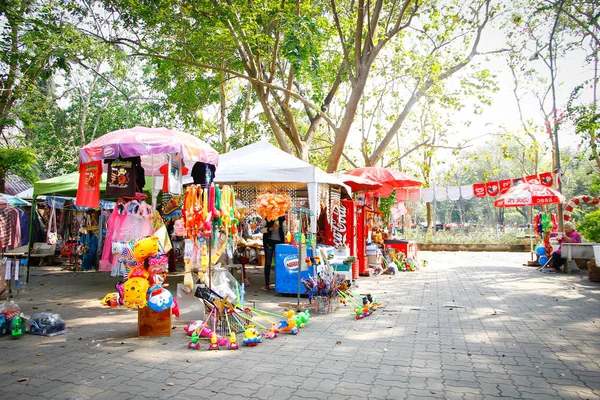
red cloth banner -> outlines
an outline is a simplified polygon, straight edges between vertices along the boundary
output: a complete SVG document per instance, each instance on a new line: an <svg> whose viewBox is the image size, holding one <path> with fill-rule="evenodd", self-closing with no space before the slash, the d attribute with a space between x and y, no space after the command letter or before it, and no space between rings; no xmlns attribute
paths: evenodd
<svg viewBox="0 0 600 400"><path fill-rule="evenodd" d="M499 193L499 182L497 181L493 181L495 182L487 182L486 185L487 194L492 197L494 197L498 195Z"/></svg>
<svg viewBox="0 0 600 400"><path fill-rule="evenodd" d="M511 185L511 181L510 179L507 179L499 181L500 191L501 194L503 194L507 192L510 189Z"/></svg>
<svg viewBox="0 0 600 400"><path fill-rule="evenodd" d="M486 185L483 183L476 183L478 184L473 184L473 188L474 194L477 198L481 198L485 197L486 193Z"/></svg>
<svg viewBox="0 0 600 400"><path fill-rule="evenodd" d="M520 177L522 178L513 178L512 181L512 186L516 186L520 184L525 182L524 179L525 178Z"/></svg>
<svg viewBox="0 0 600 400"><path fill-rule="evenodd" d="M554 182L553 177L551 172L546 172L539 174L540 182L543 185L547 187L551 187L552 186Z"/></svg>
<svg viewBox="0 0 600 400"><path fill-rule="evenodd" d="M534 184L540 184L540 180L538 176L539 175L531 175L524 178L527 183Z"/></svg>

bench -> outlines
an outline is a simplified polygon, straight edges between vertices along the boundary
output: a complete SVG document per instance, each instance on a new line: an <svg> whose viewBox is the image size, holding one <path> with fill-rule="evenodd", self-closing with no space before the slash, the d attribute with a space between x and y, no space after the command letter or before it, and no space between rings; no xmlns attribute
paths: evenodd
<svg viewBox="0 0 600 400"><path fill-rule="evenodd" d="M44 261L46 261L46 258L50 257L50 258L54 257L56 249L56 245L50 245L46 243L42 242L34 243L30 254L30 258L39 258L39 266L44 265Z"/></svg>
<svg viewBox="0 0 600 400"><path fill-rule="evenodd" d="M562 243L561 257L566 259L565 264L566 272L571 274L572 270L577 270L578 268L573 268L574 264L576 267L575 259L591 259L595 258L593 246L599 244L595 243Z"/></svg>

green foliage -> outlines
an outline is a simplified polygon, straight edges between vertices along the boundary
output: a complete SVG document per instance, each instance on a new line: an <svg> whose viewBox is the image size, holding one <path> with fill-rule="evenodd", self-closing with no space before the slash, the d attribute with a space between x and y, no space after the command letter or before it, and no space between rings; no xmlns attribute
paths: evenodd
<svg viewBox="0 0 600 400"><path fill-rule="evenodd" d="M395 194L395 190L394 190L391 195L385 198L380 198L379 209L383 214L383 220L386 221L390 219L391 215L391 207L396 203Z"/></svg>
<svg viewBox="0 0 600 400"><path fill-rule="evenodd" d="M580 222L577 226L578 231L582 234L587 241L593 242L600 243L600 209L585 215L581 223Z"/></svg>
<svg viewBox="0 0 600 400"><path fill-rule="evenodd" d="M36 156L34 150L27 148L0 148L0 178L2 186L4 186L4 179L8 173L15 174L25 179L31 183L33 183L38 177L36 170Z"/></svg>

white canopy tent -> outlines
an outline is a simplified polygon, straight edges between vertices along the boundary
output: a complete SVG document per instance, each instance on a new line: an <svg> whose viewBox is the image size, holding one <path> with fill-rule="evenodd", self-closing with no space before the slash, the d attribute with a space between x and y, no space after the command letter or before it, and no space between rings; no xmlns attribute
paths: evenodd
<svg viewBox="0 0 600 400"><path fill-rule="evenodd" d="M216 170L215 182L220 184L237 185L246 185L272 183L280 183L305 185L308 193L309 207L313 213L311 221L311 232L316 234L316 216L319 210L318 193L318 184L325 184L343 188L351 196L351 189L338 178L329 174L318 168L282 150L263 140L219 156L219 165ZM183 183L191 183L191 177L186 176Z"/></svg>

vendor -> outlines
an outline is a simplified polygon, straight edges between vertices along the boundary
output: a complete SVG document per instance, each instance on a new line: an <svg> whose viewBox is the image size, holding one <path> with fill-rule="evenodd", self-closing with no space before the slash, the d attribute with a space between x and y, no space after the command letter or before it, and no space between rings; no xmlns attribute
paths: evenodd
<svg viewBox="0 0 600 400"><path fill-rule="evenodd" d="M559 249L552 253L550 267L543 272L551 273L555 273L563 265L565 261L562 257L561 251L563 243L581 243L582 239L579 233L575 229L573 223L569 221L564 223L564 235L559 233L558 237L558 241L560 245Z"/></svg>
<svg viewBox="0 0 600 400"><path fill-rule="evenodd" d="M264 219L261 224L260 231L263 235L263 245L265 256L265 264L264 269L265 285L263 290L267 292L270 288L270 275L272 262L275 254L275 245L285 243L286 231L285 216L281 216L272 221Z"/></svg>

